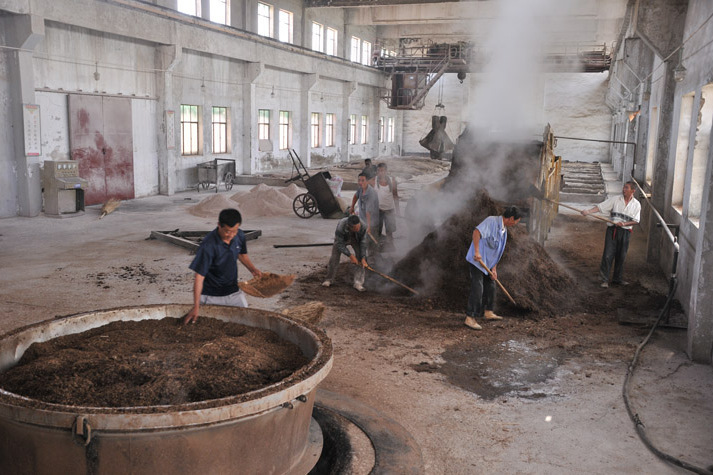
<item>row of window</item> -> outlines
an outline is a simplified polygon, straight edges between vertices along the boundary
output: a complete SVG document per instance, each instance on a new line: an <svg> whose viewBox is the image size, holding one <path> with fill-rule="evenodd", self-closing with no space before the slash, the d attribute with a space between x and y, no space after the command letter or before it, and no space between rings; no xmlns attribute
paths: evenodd
<svg viewBox="0 0 713 475"><path fill-rule="evenodd" d="M335 28L327 27L320 23L312 21L312 50L334 56L338 55L338 32ZM274 7L268 3L258 2L257 7L257 33L262 36L274 38ZM350 46L350 60L365 65L370 65L372 58L372 43L352 35ZM278 9L278 29L277 40L287 43L293 43L293 13L283 9ZM228 25L230 16L230 0L210 0L209 7L210 21ZM201 16L201 0L178 0L178 11L195 16Z"/></svg>
<svg viewBox="0 0 713 475"><path fill-rule="evenodd" d="M198 105L181 105L180 117L181 149L181 155L199 155L201 151L200 143L201 117ZM324 123L322 123L322 113L311 113L310 120L310 130L311 146L315 148L324 146L331 147L335 145L335 135L336 113L324 113ZM229 141L228 107L212 107L211 123L212 139L212 154L228 153ZM278 141L280 150L285 150L292 147L292 115L290 111L278 111ZM351 114L349 120L349 144L357 144L357 130L360 130L361 144L368 144L369 125L368 116L362 115L358 124L356 114ZM379 117L378 139L380 143L394 141L395 133L395 123L394 118ZM271 110L261 108L258 112L258 140L270 140Z"/></svg>

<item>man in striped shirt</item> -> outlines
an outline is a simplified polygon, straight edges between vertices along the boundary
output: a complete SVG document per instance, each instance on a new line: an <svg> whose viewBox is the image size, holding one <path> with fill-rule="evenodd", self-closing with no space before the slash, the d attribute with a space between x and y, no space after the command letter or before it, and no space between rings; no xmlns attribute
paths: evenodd
<svg viewBox="0 0 713 475"><path fill-rule="evenodd" d="M617 224L608 224L605 239L605 245L600 267L601 287L608 288L610 283L616 285L628 285L623 279L623 269L632 230L632 226L639 223L641 206L639 201L633 197L635 190L635 182L629 181L623 185L622 194L608 199L601 203L580 213L585 216L598 211L605 214L609 213L611 221ZM612 262L614 262L613 277L609 279Z"/></svg>

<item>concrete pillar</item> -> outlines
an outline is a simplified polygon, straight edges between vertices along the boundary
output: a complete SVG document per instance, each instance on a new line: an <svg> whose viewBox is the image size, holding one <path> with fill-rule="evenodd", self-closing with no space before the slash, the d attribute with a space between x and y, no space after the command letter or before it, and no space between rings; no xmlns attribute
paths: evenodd
<svg viewBox="0 0 713 475"><path fill-rule="evenodd" d="M42 205L40 162L38 156L26 156L24 130L24 104L36 104L33 59L33 51L44 38L44 19L35 15L17 15L4 18L4 23L6 30L6 39L8 46L19 49L7 54L9 66L9 83L13 132L14 156L16 165L17 193L17 207L19 216L33 217L40 214Z"/></svg>
<svg viewBox="0 0 713 475"><path fill-rule="evenodd" d="M210 20L210 0L200 0L201 9L200 10L200 17L206 20Z"/></svg>
<svg viewBox="0 0 713 475"><path fill-rule="evenodd" d="M311 122L310 99L310 92L318 82L319 78L319 74L306 74L301 77L300 109L300 113L296 120L298 120L300 125L299 129L300 137L298 153L306 167L311 167Z"/></svg>
<svg viewBox="0 0 713 475"><path fill-rule="evenodd" d="M180 124L180 100L174 99L173 73L182 59L182 50L179 44L158 46L159 67L164 73L157 73L157 87L159 99L159 109L163 112L156 117L159 122L158 154L159 194L172 196L176 191L176 177L177 163L181 155ZM169 131L173 130L173 138L169 137Z"/></svg>
<svg viewBox="0 0 713 475"><path fill-rule="evenodd" d="M343 161L348 162L350 161L349 127L350 107L350 100L352 96L358 89L358 83L354 81L350 82L345 82L343 85L343 93L342 118L343 116L342 125L342 147L344 151L343 155Z"/></svg>
<svg viewBox="0 0 713 475"><path fill-rule="evenodd" d="M688 354L693 361L709 364L713 362L713 284L713 231L713 170L713 148L709 152L707 172L703 193L700 225L696 247L696 254L693 271L693 277L690 301L688 323Z"/></svg>
<svg viewBox="0 0 713 475"><path fill-rule="evenodd" d="M246 22L246 17L247 1L243 0L244 1L237 1L231 2L230 7L230 15L229 22L230 26L244 30L248 30Z"/></svg>
<svg viewBox="0 0 713 475"><path fill-rule="evenodd" d="M674 115L674 103L676 86L673 75L673 70L676 64L669 61L665 63L664 85L664 89L659 110L659 131L657 143L657 153L654 163L654 168L651 200L654 207L662 213L670 203L670 198L667 198L667 183L669 183L669 157L675 153L675 145L672 149L672 141L675 141L676 133L672 126L676 121ZM664 241L669 239L665 237L662 229L656 227L657 220L652 219L649 225L648 234L647 259L651 262L659 262L661 257L661 246L666 245ZM670 264L661 262L660 263L664 269L670 268Z"/></svg>
<svg viewBox="0 0 713 475"><path fill-rule="evenodd" d="M261 76L265 70L264 63L257 62L248 64L245 69L246 80L243 86L243 124L242 157L242 175L249 175L253 173L257 170L257 157L253 154L253 150L258 150L258 135L257 130L258 112L255 106L256 102L257 86ZM279 119L279 117L271 118L271 123Z"/></svg>
<svg viewBox="0 0 713 475"><path fill-rule="evenodd" d="M621 177L622 183L631 180L633 166L635 157L634 157L637 147L628 144L623 147L624 153L622 164ZM625 141L630 142L636 142L636 127L637 123L635 119L630 121L627 113L624 118L624 125L626 132Z"/></svg>

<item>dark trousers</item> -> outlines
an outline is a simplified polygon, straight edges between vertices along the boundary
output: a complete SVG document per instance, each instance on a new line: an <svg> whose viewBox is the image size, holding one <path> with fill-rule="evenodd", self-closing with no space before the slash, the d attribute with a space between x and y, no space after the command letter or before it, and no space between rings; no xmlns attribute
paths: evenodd
<svg viewBox="0 0 713 475"><path fill-rule="evenodd" d="M605 240L605 245L600 267L600 277L605 282L609 282L609 278L612 262L614 262L614 269L611 281L614 283L618 283L622 282L624 263L629 245L631 231L615 226L608 226L606 231Z"/></svg>
<svg viewBox="0 0 713 475"><path fill-rule="evenodd" d="M485 310L493 310L495 291L495 282L476 267L469 263L469 269L471 281L470 291L467 304L466 315L473 317L482 317Z"/></svg>

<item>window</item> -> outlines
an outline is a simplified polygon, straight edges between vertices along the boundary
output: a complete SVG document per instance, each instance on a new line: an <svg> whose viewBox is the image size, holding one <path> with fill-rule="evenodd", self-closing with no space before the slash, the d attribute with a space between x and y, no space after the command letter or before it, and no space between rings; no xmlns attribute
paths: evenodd
<svg viewBox="0 0 713 475"><path fill-rule="evenodd" d="M350 60L354 62L359 62L360 60L360 39L357 37L351 37L351 51Z"/></svg>
<svg viewBox="0 0 713 475"><path fill-rule="evenodd" d="M336 29L330 28L328 26L326 33L326 54L335 56L337 55L338 39L338 33Z"/></svg>
<svg viewBox="0 0 713 475"><path fill-rule="evenodd" d="M181 134L181 155L199 155L199 106L193 105L181 105L181 116L180 120Z"/></svg>
<svg viewBox="0 0 713 475"><path fill-rule="evenodd" d="M710 148L711 130L713 126L713 83L703 87L701 93L700 106L696 131L691 168L691 175L687 215L693 224L698 228L700 219L703 193L707 174L707 165Z"/></svg>
<svg viewBox="0 0 713 475"><path fill-rule="evenodd" d="M395 133L394 128L394 118L388 118L387 138L387 142L391 143L394 142Z"/></svg>
<svg viewBox="0 0 713 475"><path fill-rule="evenodd" d="M283 150L287 149L291 147L291 119L289 111L279 111L279 149Z"/></svg>
<svg viewBox="0 0 713 475"><path fill-rule="evenodd" d="M313 148L320 147L320 113L311 113L311 121L310 125L311 135L311 144Z"/></svg>
<svg viewBox="0 0 713 475"><path fill-rule="evenodd" d="M177 10L182 13L195 16L200 16L200 8L201 0L177 0Z"/></svg>
<svg viewBox="0 0 713 475"><path fill-rule="evenodd" d="M362 115L361 118L361 143L364 144L368 143L368 118L366 115Z"/></svg>
<svg viewBox="0 0 713 475"><path fill-rule="evenodd" d="M228 24L227 19L230 17L229 12L229 6L230 4L228 0L210 0L209 9L210 21L217 23L224 24Z"/></svg>
<svg viewBox="0 0 713 475"><path fill-rule="evenodd" d="M260 2L258 2L258 7L257 11L258 19L258 29L257 33L262 36L273 37L273 8L271 5Z"/></svg>
<svg viewBox="0 0 713 475"><path fill-rule="evenodd" d="M370 42L366 41L362 41L362 46L361 63L364 65L370 65L371 57L371 50L372 46Z"/></svg>
<svg viewBox="0 0 713 475"><path fill-rule="evenodd" d="M315 51L322 52L324 51L323 40L323 25L312 21L312 49Z"/></svg>
<svg viewBox="0 0 713 475"><path fill-rule="evenodd" d="M689 149L689 137L693 108L694 93L690 93L682 97L681 103L676 146L673 186L672 193L672 206L682 214L683 199L686 169Z"/></svg>
<svg viewBox="0 0 713 475"><path fill-rule="evenodd" d="M289 43L293 42L293 13L285 10L280 10L278 18L279 24L279 40L283 42Z"/></svg>
<svg viewBox="0 0 713 475"><path fill-rule="evenodd" d="M258 114L258 140L270 140L270 110L259 109Z"/></svg>
<svg viewBox="0 0 713 475"><path fill-rule="evenodd" d="M378 139L378 143L383 143L385 139L385 123L384 118L383 116L379 118Z"/></svg>
<svg viewBox="0 0 713 475"><path fill-rule="evenodd" d="M349 144L356 144L356 134L357 130L356 117L355 113L350 115L349 124L349 139L348 137Z"/></svg>
<svg viewBox="0 0 713 475"><path fill-rule="evenodd" d="M325 119L325 134L326 132L325 141L325 147L331 147L335 145L335 128L334 130L335 122L335 113L327 113Z"/></svg>
<svg viewBox="0 0 713 475"><path fill-rule="evenodd" d="M215 154L224 153L228 152L228 107L212 107L212 152Z"/></svg>

